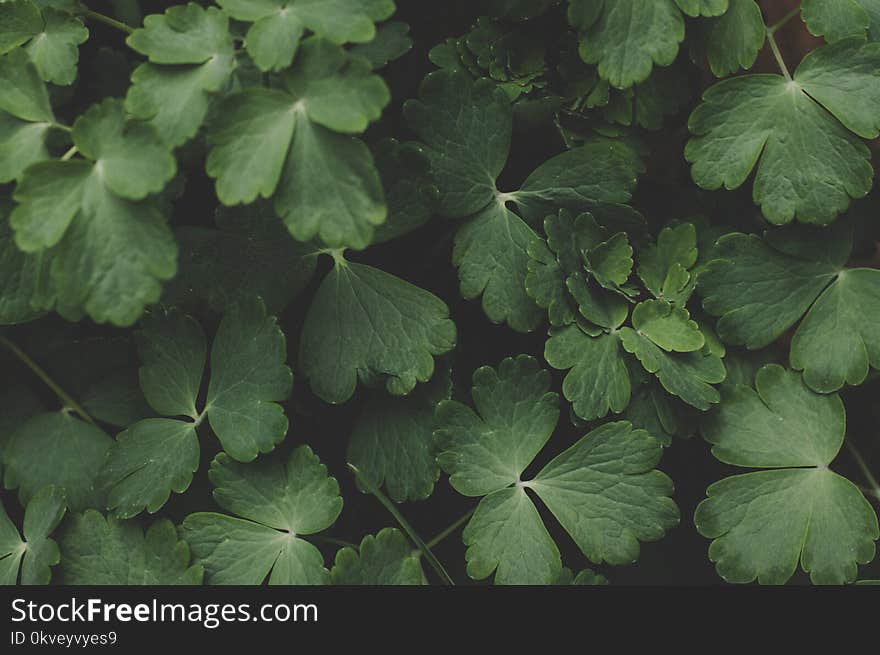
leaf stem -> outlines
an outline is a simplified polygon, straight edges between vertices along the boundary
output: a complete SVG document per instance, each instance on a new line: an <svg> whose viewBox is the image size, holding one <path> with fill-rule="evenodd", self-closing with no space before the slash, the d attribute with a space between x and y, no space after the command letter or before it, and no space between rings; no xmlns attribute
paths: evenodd
<svg viewBox="0 0 880 655"><path fill-rule="evenodd" d="M51 128L63 131L68 133L72 133L72 127L57 122L53 122L49 124Z"/></svg>
<svg viewBox="0 0 880 655"><path fill-rule="evenodd" d="M93 419L77 401L75 400L48 375L40 366L15 344L3 335L0 335L0 342L45 383L56 395L62 401L64 408L72 410L88 423L96 423Z"/></svg>
<svg viewBox="0 0 880 655"><path fill-rule="evenodd" d="M86 17L105 24L128 34L134 33L134 28L122 22L100 13L91 10L85 7L84 7L79 11Z"/></svg>
<svg viewBox="0 0 880 655"><path fill-rule="evenodd" d="M473 508L430 540L426 544L428 548L433 548L454 532L466 522L475 512L476 508Z"/></svg>
<svg viewBox="0 0 880 655"><path fill-rule="evenodd" d="M872 473L858 449L854 446L850 440L846 440L845 442L849 451L862 473L869 486L869 491L880 501L880 484Z"/></svg>
<svg viewBox="0 0 880 655"><path fill-rule="evenodd" d="M793 81L790 73L775 39L773 35L768 28L767 39L777 63L786 80L789 82Z"/></svg>
<svg viewBox="0 0 880 655"><path fill-rule="evenodd" d="M78 148L74 145L67 151L61 156L60 161L68 161L78 152Z"/></svg>
<svg viewBox="0 0 880 655"><path fill-rule="evenodd" d="M444 584L454 586L454 582L438 559L434 555L431 550L388 497L378 488L361 475L359 469L349 462L347 465L366 490L370 492L386 509L394 518L400 526L407 534L439 576Z"/></svg>
<svg viewBox="0 0 880 655"><path fill-rule="evenodd" d="M781 19L772 25L767 27L767 31L769 35L773 35L780 29L801 12L801 8L800 5L789 12Z"/></svg>

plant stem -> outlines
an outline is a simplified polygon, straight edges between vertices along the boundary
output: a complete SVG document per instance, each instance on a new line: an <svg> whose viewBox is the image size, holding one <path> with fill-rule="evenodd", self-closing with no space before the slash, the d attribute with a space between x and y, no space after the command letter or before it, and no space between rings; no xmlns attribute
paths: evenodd
<svg viewBox="0 0 880 655"><path fill-rule="evenodd" d="M22 350L5 336L0 335L0 344L2 344L33 372L55 393L62 402L65 408L69 408L79 415L82 419L90 423L94 424L94 420L76 400L75 400L62 388L32 359Z"/></svg>
<svg viewBox="0 0 880 655"><path fill-rule="evenodd" d="M78 152L78 148L75 146L73 146L61 156L60 161L68 161Z"/></svg>
<svg viewBox="0 0 880 655"><path fill-rule="evenodd" d="M862 473L868 484L870 492L880 501L880 485L868 467L863 457L856 447L852 444L850 440L846 440L845 442L849 451Z"/></svg>
<svg viewBox="0 0 880 655"><path fill-rule="evenodd" d="M134 33L134 28L122 22L105 15L83 7L80 12L86 17L115 28L128 34Z"/></svg>
<svg viewBox="0 0 880 655"><path fill-rule="evenodd" d="M439 543L453 533L467 521L473 514L476 508L473 508L465 514L426 543L428 548L434 548Z"/></svg>
<svg viewBox="0 0 880 655"><path fill-rule="evenodd" d="M377 498L377 499L395 519L400 526L422 553L428 562L436 572L444 584L454 586L454 582L429 547L416 532L390 499L377 487L360 475L360 471L353 464L347 463L348 467L360 481L364 488Z"/></svg>
<svg viewBox="0 0 880 655"><path fill-rule="evenodd" d="M771 35L776 33L780 29L786 25L787 23L801 12L801 7L799 6L789 12L780 20L772 25L767 27L767 32Z"/></svg>
<svg viewBox="0 0 880 655"><path fill-rule="evenodd" d="M786 65L776 41L772 33L768 29L767 39L777 63L786 80L791 83L792 77Z"/></svg>
<svg viewBox="0 0 880 655"><path fill-rule="evenodd" d="M68 133L72 132L72 127L60 123L54 122L50 124L51 128L63 131Z"/></svg>

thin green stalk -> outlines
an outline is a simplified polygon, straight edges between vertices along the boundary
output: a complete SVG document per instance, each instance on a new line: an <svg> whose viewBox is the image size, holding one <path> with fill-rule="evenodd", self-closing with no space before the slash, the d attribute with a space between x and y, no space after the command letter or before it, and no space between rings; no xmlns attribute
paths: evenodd
<svg viewBox="0 0 880 655"><path fill-rule="evenodd" d="M786 25L787 23L801 12L801 7L799 6L789 12L781 19L772 25L767 27L767 32L771 35L776 33L780 29Z"/></svg>
<svg viewBox="0 0 880 655"><path fill-rule="evenodd" d="M465 514L426 543L428 548L434 548L439 543L456 531L460 527L472 516L476 509L477 508L473 508Z"/></svg>
<svg viewBox="0 0 880 655"><path fill-rule="evenodd" d="M76 400L75 400L48 375L40 366L15 344L3 335L0 335L0 344L2 344L33 372L55 393L62 402L65 408L69 408L79 415L82 419L90 423L94 424L94 420Z"/></svg>
<svg viewBox="0 0 880 655"><path fill-rule="evenodd" d="M105 24L128 34L134 33L134 28L122 22L105 15L83 7L80 12L86 17Z"/></svg>
<svg viewBox="0 0 880 655"><path fill-rule="evenodd" d="M347 465L364 487L368 491L385 507L422 553L427 561L436 572L444 584L454 586L454 582L443 566L432 552L430 548L417 533L393 503L382 491L360 475L359 469L349 462Z"/></svg>
<svg viewBox="0 0 880 655"><path fill-rule="evenodd" d="M71 159L78 151L77 146L73 146L61 156L60 161L67 161Z"/></svg>
<svg viewBox="0 0 880 655"><path fill-rule="evenodd" d="M768 29L767 39L777 63L781 71L788 82L792 82L792 77L783 58L777 43L772 33L771 34Z"/></svg>
<svg viewBox="0 0 880 655"><path fill-rule="evenodd" d="M849 451L862 473L868 484L869 491L880 501L880 485L867 465L861 454L855 446L848 439L845 442Z"/></svg>
<svg viewBox="0 0 880 655"><path fill-rule="evenodd" d="M49 124L51 128L55 129L69 133L72 132L72 127L56 122L53 122Z"/></svg>

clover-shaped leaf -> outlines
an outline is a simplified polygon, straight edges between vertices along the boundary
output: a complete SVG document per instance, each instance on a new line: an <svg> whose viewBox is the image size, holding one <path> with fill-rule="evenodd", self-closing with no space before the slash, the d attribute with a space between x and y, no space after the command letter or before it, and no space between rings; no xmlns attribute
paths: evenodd
<svg viewBox="0 0 880 655"><path fill-rule="evenodd" d="M391 95L382 79L373 73L366 61L349 55L340 47L316 37L304 42L295 66L283 74L279 88L251 88L225 97L207 134L211 148L205 169L216 181L217 195L225 205L247 204L259 197L274 197L274 208L297 240L306 241L319 237L327 246L363 248L370 243L375 227L385 221L387 213L381 182L368 147L355 137L380 116ZM243 159L251 163L242 168Z"/></svg>
<svg viewBox="0 0 880 655"><path fill-rule="evenodd" d="M181 493L187 489L199 464L200 451L197 428L206 417L225 451L237 461L252 461L260 453L270 452L287 433L288 421L279 403L289 396L293 376L285 363L286 355L285 339L274 317L268 316L261 300L238 303L224 318L217 331L211 349L211 371L204 408L197 409L206 359L206 341L203 331L195 320L176 311L159 310L144 319L140 336L141 359L140 384L149 405L162 417L186 417L182 418L147 418L135 423L119 434L101 473L102 480L109 487L107 505L118 517L128 518L145 509L152 513L164 505L171 492Z"/></svg>
<svg viewBox="0 0 880 655"><path fill-rule="evenodd" d="M863 197L870 191L873 179L869 150L862 140L880 136L880 120L872 109L880 100L880 76L875 75L880 63L880 44L848 39L815 50L805 57L791 79L778 75L748 75L723 81L710 88L688 122L693 136L685 151L695 182L705 189L735 189L744 184L755 168L753 198L769 222L783 225L795 219L810 224L828 224L849 207L851 200Z"/></svg>
<svg viewBox="0 0 880 655"><path fill-rule="evenodd" d="M741 385L725 389L724 401L714 413L704 432L717 459L732 465L766 470L732 476L710 486L705 500L697 507L694 521L702 535L714 539L708 552L721 576L731 582L786 583L800 564L816 584L841 584L856 579L857 564L870 562L875 552L874 542L880 537L877 516L869 502L850 481L828 469L843 444L846 414L838 395L821 396L809 390L797 374L772 363L758 371L754 389Z"/></svg>
<svg viewBox="0 0 880 655"><path fill-rule="evenodd" d="M50 536L64 517L66 507L63 493L52 485L43 488L31 497L25 509L22 540L18 530L9 518L3 506L0 502L0 584L13 585L19 582L24 585L47 585L52 577L51 568L59 563L60 555L58 544Z"/></svg>
<svg viewBox="0 0 880 655"><path fill-rule="evenodd" d="M852 247L851 233L844 225L835 231L800 228L768 233L765 237L735 233L724 236L718 243L717 257L699 276L704 309L719 317L718 334L726 342L754 349L768 345L800 321L791 341L790 357L793 368L804 371L804 379L809 387L820 392L833 392L848 384L857 385L865 381L871 367L880 367L880 334L877 330L877 319L880 315L880 273L870 268L844 268Z"/></svg>
<svg viewBox="0 0 880 655"><path fill-rule="evenodd" d="M205 569L207 584L260 584L268 577L269 584L296 585L328 583L329 575L319 550L303 537L322 531L334 523L343 507L336 480L327 474L326 468L308 446L300 446L293 451L285 464L278 456L247 464L238 464L222 453L212 462L210 474L216 502L234 515L202 512L189 515L183 523L182 534Z"/></svg>
<svg viewBox="0 0 880 655"><path fill-rule="evenodd" d="M467 546L468 574L478 579L495 573L495 583L550 584L563 572L559 553L526 489L537 494L592 562L629 563L638 558L639 541L655 540L678 522L678 510L669 497L673 488L668 477L653 469L661 454L660 443L642 430L633 430L629 422L610 423L596 429L549 462L532 480L522 481L522 475L555 429L559 412L557 395L548 391L550 377L530 356L504 359L496 370L485 366L474 373L473 399L478 413L457 401L444 401L437 409L438 462L450 475L450 484L463 495L483 497L462 536Z"/></svg>

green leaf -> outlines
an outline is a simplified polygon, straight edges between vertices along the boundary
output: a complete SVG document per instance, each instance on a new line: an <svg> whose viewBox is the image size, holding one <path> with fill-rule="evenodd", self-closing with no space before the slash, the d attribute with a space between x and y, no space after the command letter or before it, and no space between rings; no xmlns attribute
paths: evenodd
<svg viewBox="0 0 880 655"><path fill-rule="evenodd" d="M23 541L19 536L18 531L7 515L2 503L0 503L0 584L13 585L19 582L23 585L47 585L51 578L51 568L60 562L60 554L57 542L49 537L62 520L66 511L64 494L54 486L49 485L42 488L30 499L24 512Z"/></svg>
<svg viewBox="0 0 880 655"><path fill-rule="evenodd" d="M729 0L674 0L683 13L691 17L696 17L700 16L709 17L723 15L728 9L728 4Z"/></svg>
<svg viewBox="0 0 880 655"><path fill-rule="evenodd" d="M813 390L825 393L835 391L846 384L857 385L865 381L871 367L880 369L880 270L862 268L843 271L838 274L834 283L827 287L809 310L792 339L790 357L792 369L803 370L805 383Z"/></svg>
<svg viewBox="0 0 880 655"><path fill-rule="evenodd" d="M733 233L718 240L715 252L717 259L712 261L700 275L699 282L705 311L720 318L716 326L720 337L727 343L746 346L751 349L761 348L773 342L801 318L819 295L834 280L836 268L833 264L822 261L808 261L789 256L773 248L758 236Z"/></svg>
<svg viewBox="0 0 880 655"><path fill-rule="evenodd" d="M139 384L137 370L133 368L125 368L114 372L88 386L80 395L82 406L93 419L118 427L125 427L137 421L154 415L144 396Z"/></svg>
<svg viewBox="0 0 880 655"><path fill-rule="evenodd" d="M372 242L373 246L406 235L422 226L430 220L439 201L439 191L435 185L427 155L419 144L411 142L402 144L390 137L380 142L374 150L377 167L380 173L384 189L388 212L387 220L376 228Z"/></svg>
<svg viewBox="0 0 880 655"><path fill-rule="evenodd" d="M248 31L245 41L249 53L262 70L276 70L288 67L297 51L303 32L307 29L337 44L349 42L362 43L372 41L376 35L375 22L387 19L394 13L395 7L393 0L261 0L254 2L247 0L219 0L218 4L233 18L254 23Z"/></svg>
<svg viewBox="0 0 880 655"><path fill-rule="evenodd" d="M25 506L43 486L53 485L65 496L68 507L73 511L81 511L87 508L97 508L103 505L103 495L97 484L98 473L113 442L101 429L64 412L39 413L22 424L10 437L3 450L4 486L8 489L17 489L20 502Z"/></svg>
<svg viewBox="0 0 880 655"><path fill-rule="evenodd" d="M138 342L138 348L142 365L139 370L139 382L148 403L158 413L167 416L187 416L195 420L199 415L196 405L206 359L206 346L204 332L195 320L176 311L160 308L147 314L142 321Z"/></svg>
<svg viewBox="0 0 880 655"><path fill-rule="evenodd" d="M704 411L721 400L719 392L711 385L721 383L726 378L726 371L720 356L699 351L683 353L665 352L645 336L630 328L621 328L620 335L623 347L638 358L645 370L657 377L664 389L670 393L679 397L690 405Z"/></svg>
<svg viewBox="0 0 880 655"><path fill-rule="evenodd" d="M295 67L282 76L282 89L251 89L228 96L221 104L207 135L212 146L205 169L216 180L217 195L224 204L233 205L275 195L275 208L295 238L303 242L318 236L330 247L364 248L370 243L375 227L385 221L387 213L381 183L368 148L351 134L363 131L371 121L377 120L391 96L382 79L373 74L364 60L348 57L343 49L319 39L305 41Z"/></svg>
<svg viewBox="0 0 880 655"><path fill-rule="evenodd" d="M215 7L204 8L194 3L170 7L164 14L155 14L147 16L143 22L143 27L134 31L126 40L127 45L145 56L154 64L172 65L187 64L202 64L214 57L232 54L232 39L229 33L227 16Z"/></svg>
<svg viewBox="0 0 880 655"><path fill-rule="evenodd" d="M880 335L875 328L875 318L880 310L880 278L873 269L843 269L851 249L851 237L847 234L801 228L798 232L770 233L764 238L731 233L718 241L717 260L710 263L700 276L704 309L720 318L717 325L719 334L726 342L754 349L769 345L803 318L792 337L790 358L792 367L804 371L804 380L810 388L825 393L838 390L845 384L859 385L866 380L870 367L880 367Z"/></svg>
<svg viewBox="0 0 880 655"><path fill-rule="evenodd" d="M175 526L165 518L154 522L145 532L135 521L121 521L87 509L83 514L72 514L59 538L63 563L59 569L62 585L201 585L203 574L202 566L190 562L190 550L186 543L178 540Z"/></svg>
<svg viewBox="0 0 880 655"><path fill-rule="evenodd" d="M566 286L566 277L558 259L545 242L540 240L529 246L528 251L529 259L527 265L527 272L524 283L526 292L535 302L538 306L548 311L549 320L551 325L556 327L568 325L575 321L577 311L577 307Z"/></svg>
<svg viewBox="0 0 880 655"><path fill-rule="evenodd" d="M410 28L408 24L400 21L388 21L378 26L375 38L366 43L354 45L350 50L351 54L367 59L374 71L383 68L390 62L400 58L412 49L413 43L409 33Z"/></svg>
<svg viewBox="0 0 880 655"><path fill-rule="evenodd" d="M0 4L0 54L5 54L24 44L42 29L42 18L39 9L29 0L10 0Z"/></svg>
<svg viewBox="0 0 880 655"><path fill-rule="evenodd" d="M175 231L181 252L178 276L165 288L164 301L182 305L197 300L204 301L213 310L222 313L244 300L259 296L265 301L268 311L278 315L299 295L312 279L317 261L313 247L295 241L283 224L278 221L268 203L261 202L242 208L218 208L215 219L218 229L184 226Z"/></svg>
<svg viewBox="0 0 880 655"><path fill-rule="evenodd" d="M466 299L482 298L482 306L489 319L496 323L505 322L518 332L528 332L536 328L541 318L541 311L526 291L525 280L528 273L529 251L540 243L540 238L524 221L501 204L493 203L462 226L456 233L453 252L453 263L459 270L460 287L461 295Z"/></svg>
<svg viewBox="0 0 880 655"><path fill-rule="evenodd" d="M0 202L0 326L27 322L39 317L55 302L49 283L49 273L51 257L48 253L29 254L21 252L15 244L4 205Z"/></svg>
<svg viewBox="0 0 880 655"><path fill-rule="evenodd" d="M528 273L525 280L526 291L539 306L548 310L551 326L567 325L575 321L578 307L574 297L569 291L567 281L568 276L577 275L581 278L573 284L579 287L584 281L583 254L607 239L607 230L597 224L592 215L588 213L576 215L564 208L545 218L543 223L547 241L531 244L529 248Z"/></svg>
<svg viewBox="0 0 880 655"><path fill-rule="evenodd" d="M627 88L648 78L654 66L667 66L673 63L685 34L684 19L678 5L684 5L688 10L709 15L717 15L719 2L682 2L670 0L658 0L648 3L638 0L570 0L568 13L569 21L581 34L579 53L587 64L598 64L599 75L617 88Z"/></svg>
<svg viewBox="0 0 880 655"><path fill-rule="evenodd" d="M550 438L559 417L558 396L549 391L550 376L533 357L522 355L515 358L505 358L496 369L485 365L474 372L472 395L477 413L461 402L450 400L441 402L437 409L438 464L450 475L450 484L460 493L467 496L481 496L517 483L526 468Z"/></svg>
<svg viewBox="0 0 880 655"><path fill-rule="evenodd" d="M137 319L145 306L159 299L160 281L172 278L176 271L176 245L164 219L150 201L139 199L162 188L175 172L175 161L149 126L126 119L120 101L109 99L93 107L77 120L73 129L74 144L89 160L46 162L31 166L16 188L15 199L19 202L10 219L16 234L16 244L26 252L36 252L56 245L51 272L52 281L58 300L58 312L77 321L85 310L95 321L129 325Z"/></svg>
<svg viewBox="0 0 880 655"><path fill-rule="evenodd" d="M6 384L0 395L0 464L2 464L4 449L10 438L17 428L30 418L40 412L45 410L45 406L42 402L26 385Z"/></svg>
<svg viewBox="0 0 880 655"><path fill-rule="evenodd" d="M696 229L692 223L682 223L678 225L665 227L659 234L656 243L649 244L639 252L638 274L649 291L658 299L665 299L675 304L685 304L693 287L691 275L687 271L695 265L698 255Z"/></svg>
<svg viewBox="0 0 880 655"><path fill-rule="evenodd" d="M529 485L538 495L591 561L621 565L635 562L639 554L639 542L658 540L679 522L679 511L672 499L673 483L666 475L654 469L662 455L662 445L645 431L635 429L627 422L613 422L600 426L548 463Z"/></svg>
<svg viewBox="0 0 880 655"><path fill-rule="evenodd" d="M648 338L655 344L668 352L676 352L685 353L700 350L705 345L705 339L696 322L691 320L689 312L684 307L677 307L664 300L647 300L637 305L633 311L632 318L632 326L641 335Z"/></svg>
<svg viewBox="0 0 880 655"><path fill-rule="evenodd" d="M234 459L243 462L251 461L261 453L270 452L287 434L288 420L280 403L289 397L292 386L292 374L286 363L286 340L274 316L268 316L261 300L240 303L224 317L215 336L211 351L211 377L208 389L205 410L212 429L229 455Z"/></svg>
<svg viewBox="0 0 880 655"><path fill-rule="evenodd" d="M324 530L334 523L342 508L338 485L308 446L301 446L293 451L285 466L277 457L246 465L238 464L221 453L212 462L210 477L215 487L214 498L220 505L240 518L214 513L190 514L183 523L182 533L205 568L207 584L260 584L269 576L269 584L327 584L330 575L323 565L323 558L315 546L300 537Z"/></svg>
<svg viewBox="0 0 880 655"><path fill-rule="evenodd" d="M451 218L459 218L475 214L486 208L494 199L497 192L495 184L507 161L512 131L513 112L506 94L489 80L472 81L467 74L444 71L437 71L428 75L421 84L418 100L408 100L404 106L404 113L408 123L425 145L425 151L430 161L435 181L441 192L439 214Z"/></svg>
<svg viewBox="0 0 880 655"><path fill-rule="evenodd" d="M559 415L557 395L548 391L550 379L533 358L524 355L503 360L497 370L486 366L474 372L473 400L479 414L459 402L445 400L437 409L438 462L450 475L450 485L465 496L485 496L464 531L469 576L480 580L495 572L497 584L552 584L563 573L558 548L550 537L526 489L531 489L541 498L590 560L629 564L638 557L638 540L655 540L678 522L678 511L671 499L672 481L653 469L661 454L660 444L644 431L632 429L629 423L610 423L595 430L550 462L531 482L520 478L546 443L555 428Z"/></svg>
<svg viewBox="0 0 880 655"><path fill-rule="evenodd" d="M161 290L159 281L171 278L176 270L176 245L164 219L150 202L134 202L118 197L105 187L101 176L91 164L79 161L42 163L31 167L16 189L15 197L19 202L10 219L16 234L16 244L26 252L40 252L57 244L51 266L51 276L60 314L78 319L84 310L96 321L128 326L138 318L146 306L158 300Z"/></svg>
<svg viewBox="0 0 880 655"><path fill-rule="evenodd" d="M558 549L543 523L535 506L522 487L517 486L500 489L485 496L480 502L476 511L463 532L463 539L466 546L467 574L474 579L483 579L495 572L495 583L501 585L511 584L530 585L548 584L557 579L561 572L562 566Z"/></svg>
<svg viewBox="0 0 880 655"><path fill-rule="evenodd" d="M143 364L139 372L141 387L151 406L161 415L186 417L190 420L149 418L136 422L120 434L102 470L102 480L109 490L107 505L118 518L130 518L145 509L152 514L163 506L172 492L182 493L188 488L199 465L200 449L196 429L206 416L226 453L240 461L251 461L260 452L270 452L287 433L288 422L280 403L290 394L292 375L285 363L286 353L284 337L277 326L275 318L267 315L261 302L250 299L232 307L219 325L211 350L211 375L205 407L200 413L197 408L206 356L205 338L200 326L191 318L176 311L159 310L147 316L140 333L139 348Z"/></svg>
<svg viewBox="0 0 880 655"><path fill-rule="evenodd" d="M596 337L586 334L578 326L573 325L551 332L544 349L544 356L549 365L558 370L569 370L563 381L562 391L565 398L571 402L575 413L584 420L592 420L605 417L609 412L619 413L626 408L630 400L630 377L621 351L618 336L603 333Z"/></svg>
<svg viewBox="0 0 880 655"><path fill-rule="evenodd" d="M696 184L707 189L735 189L742 186L756 167L753 197L769 222L780 225L796 219L804 223L827 224L848 208L851 199L866 196L872 185L873 171L869 163L870 151L859 138L876 138L880 132L880 120L868 109L880 100L880 78L875 73L880 63L880 45L846 40L812 51L800 64L791 82L779 75L752 75L725 80L710 88L703 96L703 102L693 113L688 124L693 135L685 150Z"/></svg>
<svg viewBox="0 0 880 655"><path fill-rule="evenodd" d="M368 535L363 538L357 550L348 546L337 551L333 568L330 573L332 585L361 585L376 586L399 585L421 585L426 583L420 560L420 552L412 547L407 539L398 529L384 528L376 536Z"/></svg>
<svg viewBox="0 0 880 655"><path fill-rule="evenodd" d="M20 178L27 167L36 162L48 159L49 155L45 143L48 132L55 120L49 101L46 85L41 80L36 69L20 49L0 57L0 85L4 90L0 102L0 183L9 182Z"/></svg>
<svg viewBox="0 0 880 655"><path fill-rule="evenodd" d="M0 110L24 121L35 122L53 123L54 119L45 83L41 79L23 51L16 50L0 57L0 81L3 85L4 92L0 99Z"/></svg>
<svg viewBox="0 0 880 655"><path fill-rule="evenodd" d="M71 85L76 78L79 55L78 46L88 40L89 32L79 18L47 6L42 11L42 26L24 48L44 81L59 85Z"/></svg>
<svg viewBox="0 0 880 655"><path fill-rule="evenodd" d="M354 393L358 379L365 383L383 382L392 395L407 395L418 383L428 381L434 373L434 357L450 351L456 342L456 331L446 304L432 294L380 270L360 264L340 261L322 282L307 313L299 347L299 363L314 393L327 402L335 404L346 402Z"/></svg>
<svg viewBox="0 0 880 655"><path fill-rule="evenodd" d="M636 186L638 175L645 171L644 166L635 150L620 140L597 138L550 159L533 171L512 198L528 221L536 222L564 207L575 212L592 211L601 224L604 213L621 211L620 205L629 202ZM628 212L635 211L625 207Z"/></svg>
<svg viewBox="0 0 880 655"><path fill-rule="evenodd" d="M101 470L101 483L108 488L106 504L116 517L124 519L133 517L144 510L154 514L166 503L171 493L182 493L188 489L194 473L199 467L199 442L194 425L189 422L164 418L146 418L135 423L119 434Z"/></svg>
<svg viewBox="0 0 880 655"><path fill-rule="evenodd" d="M712 73L717 77L726 77L741 69L748 70L753 66L766 39L766 28L761 10L754 0L730 0L728 10L721 16L697 23L698 39L703 42L697 47L704 50Z"/></svg>
<svg viewBox="0 0 880 655"><path fill-rule="evenodd" d="M626 299L620 295L601 288L597 288L588 280L584 274L573 274L566 279L566 287L577 304L580 315L592 323L608 330L617 329L627 318L629 311L629 305Z"/></svg>
<svg viewBox="0 0 880 655"><path fill-rule="evenodd" d="M428 383L417 388L409 396L402 398L372 395L356 420L347 449L347 461L355 465L359 472L358 479L367 478L375 488L385 485L389 496L396 502L425 499L431 495L440 472L436 462L431 442L434 426L434 410L439 401L450 398L452 387L449 371L441 368Z"/></svg>
<svg viewBox="0 0 880 655"><path fill-rule="evenodd" d="M868 501L852 483L828 469L844 441L845 411L838 395L819 396L808 389L797 374L772 363L758 371L754 390L742 385L724 389L725 398L704 431L717 459L738 466L771 470L732 476L710 486L706 498L696 509L695 523L701 534L714 540L708 553L721 576L732 583L758 581L764 584L783 584L793 575L799 562L815 584L841 584L856 579L858 563L868 563L875 555L874 541L880 538L876 514Z"/></svg>
<svg viewBox="0 0 880 655"><path fill-rule="evenodd" d="M626 420L632 423L633 427L645 430L666 447L672 444L672 439L676 436L684 438L691 436L687 426L691 418L683 413L681 406L671 397L662 391L659 385L655 383L650 383L641 386L633 392L632 397L623 415Z"/></svg>
<svg viewBox="0 0 880 655"><path fill-rule="evenodd" d="M583 252L585 268L602 287L609 290L621 291L621 288L628 280L633 268L632 248L625 232L618 232L607 240Z"/></svg>
<svg viewBox="0 0 880 655"><path fill-rule="evenodd" d="M164 14L147 16L144 21L144 27L133 32L126 41L129 46L147 56L149 60L134 71L125 102L126 110L136 117L150 121L165 142L172 146L181 145L196 134L206 117L214 95L226 86L235 67L233 42L228 27L228 18L214 7L204 9L193 3L183 6L170 7Z"/></svg>
<svg viewBox="0 0 880 655"><path fill-rule="evenodd" d="M829 44L850 37L857 37L864 38L871 23L870 17L864 5L872 4L872 0L804 0L801 6L801 14L804 22L811 33L817 36L823 36Z"/></svg>
<svg viewBox="0 0 880 655"><path fill-rule="evenodd" d="M152 193L159 192L176 173L175 158L157 138L154 130L144 124L126 119L122 104L111 99L93 107L75 122L73 128L74 143L83 155L94 162L94 176L113 193L123 198L139 200Z"/></svg>

